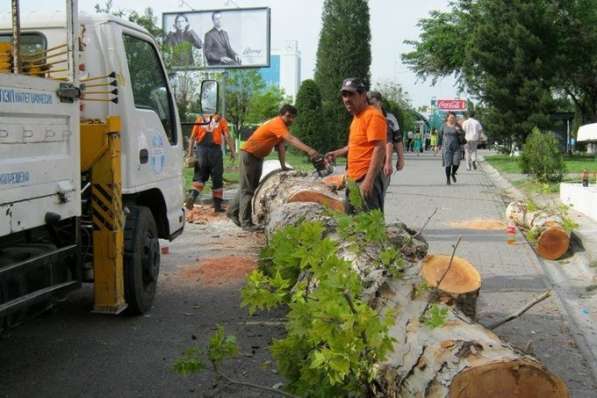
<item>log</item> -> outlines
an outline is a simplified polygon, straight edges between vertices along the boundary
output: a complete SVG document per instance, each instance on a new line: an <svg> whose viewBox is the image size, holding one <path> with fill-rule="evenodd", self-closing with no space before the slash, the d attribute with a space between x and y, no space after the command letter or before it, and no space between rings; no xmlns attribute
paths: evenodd
<svg viewBox="0 0 597 398"><path fill-rule="evenodd" d="M422 264L421 276L428 286L436 288L441 292L440 301L449 305L455 305L459 310L472 319L476 319L476 304L481 284L481 277L476 268L465 259L455 255L450 266L450 260L451 256L443 255L430 255L425 258ZM441 280L441 285L437 285Z"/></svg>
<svg viewBox="0 0 597 398"><path fill-rule="evenodd" d="M308 202L321 204L336 211L344 212L344 200L330 188L324 184L318 179L303 172L294 170L288 171L277 170L266 176L260 183L254 194L252 203L253 215L253 223L257 225L267 225L272 209L287 203L296 202Z"/></svg>
<svg viewBox="0 0 597 398"><path fill-rule="evenodd" d="M336 240L339 246L338 256L349 261L366 288L361 298L380 313L391 311L398 314L389 332L396 342L389 356L376 365L377 377L368 388L376 397L437 397L472 398L533 397L542 398L569 397L566 385L533 357L517 350L501 340L491 331L474 321L461 310L471 313L467 307L457 303L460 296L477 295L482 282L480 276L472 264L461 258L455 257L448 272L449 256L427 256L427 243L404 224L386 225L386 233L393 246L402 252L406 260L401 277L396 279L379 267L378 257L380 248L371 244L356 253L337 235L335 221L320 203L285 202L278 198L273 187L258 190L255 199L259 204L260 219L266 222L265 229L269 238L278 229L307 220L319 220L325 225L327 237ZM426 323L429 308L446 309L445 320L439 325ZM291 180L293 185L306 189L313 182L294 175L288 178L278 177L282 182ZM439 290L441 298L430 307L430 302ZM467 297L469 308L476 301ZM432 288L422 290L423 281Z"/></svg>
<svg viewBox="0 0 597 398"><path fill-rule="evenodd" d="M322 179L322 182L329 187L334 189L337 190L341 190L345 188L346 184L346 177L345 173L340 175L331 175L326 177Z"/></svg>
<svg viewBox="0 0 597 398"><path fill-rule="evenodd" d="M545 210L529 211L527 206L524 202L516 201L510 203L506 210L506 215L507 219L512 221L531 236L536 238L531 241L537 253L542 257L551 260L556 260L560 258L568 251L570 243L570 234L563 226L564 222L562 218L559 214Z"/></svg>

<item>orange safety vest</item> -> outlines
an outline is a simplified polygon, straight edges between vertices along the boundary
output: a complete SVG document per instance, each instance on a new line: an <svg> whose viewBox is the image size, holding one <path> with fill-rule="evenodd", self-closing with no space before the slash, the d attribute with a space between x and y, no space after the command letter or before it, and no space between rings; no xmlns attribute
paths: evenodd
<svg viewBox="0 0 597 398"><path fill-rule="evenodd" d="M225 118L219 115L215 115L217 116L212 116L210 124L206 125L195 125L192 130L192 135L196 140L197 143L201 143L205 137L207 133L211 133L213 143L218 145L222 144L222 137L228 134L228 124ZM202 116L197 116L195 123L203 123L205 122Z"/></svg>

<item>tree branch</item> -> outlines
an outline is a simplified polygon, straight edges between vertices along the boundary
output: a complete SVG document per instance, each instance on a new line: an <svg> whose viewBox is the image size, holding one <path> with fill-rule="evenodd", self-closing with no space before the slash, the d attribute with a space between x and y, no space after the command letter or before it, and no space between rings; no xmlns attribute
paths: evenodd
<svg viewBox="0 0 597 398"><path fill-rule="evenodd" d="M487 326L488 329L493 330L500 326L513 320L521 316L522 315L534 306L548 298L551 294L551 290L547 290L541 295L536 297L531 301L523 307L514 313L511 314L505 318L499 321L493 323Z"/></svg>
<svg viewBox="0 0 597 398"><path fill-rule="evenodd" d="M233 379L221 372L218 368L215 363L212 362L213 369L217 375L231 384L246 387L260 390L265 391L276 394L286 397L295 398L299 398L299 397L289 393L284 392L284 391L247 382L240 381Z"/></svg>

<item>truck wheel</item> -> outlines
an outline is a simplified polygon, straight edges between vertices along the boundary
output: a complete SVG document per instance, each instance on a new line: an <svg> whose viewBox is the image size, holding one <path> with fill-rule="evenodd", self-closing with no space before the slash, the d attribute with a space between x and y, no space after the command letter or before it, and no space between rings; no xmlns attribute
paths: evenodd
<svg viewBox="0 0 597 398"><path fill-rule="evenodd" d="M125 296L128 306L128 313L137 315L145 313L151 308L156 289L159 272L160 260L160 252L157 228L152 214L149 208L140 206L129 206L130 211L126 218L124 234L124 278Z"/></svg>

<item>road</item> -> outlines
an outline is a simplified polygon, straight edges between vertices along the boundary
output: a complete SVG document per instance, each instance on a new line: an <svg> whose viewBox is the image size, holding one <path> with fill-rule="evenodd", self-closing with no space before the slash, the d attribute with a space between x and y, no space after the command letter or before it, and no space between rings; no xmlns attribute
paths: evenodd
<svg viewBox="0 0 597 398"><path fill-rule="evenodd" d="M168 245L171 253L163 256L159 288L154 307L150 313L141 317L115 317L90 313L92 293L90 286L78 291L51 311L0 336L0 397L148 397L195 396L248 397L264 396L261 392L239 391L214 386L212 373L208 371L194 377L183 378L172 371L174 360L187 348L193 346L205 347L216 324L222 324L227 332L238 337L242 355L225 366L234 377L272 386L281 380L272 367L267 347L272 339L282 335L283 329L276 323L283 313L260 314L251 318L240 306L240 290L243 275L255 265L251 263L263 241L258 235L244 233L222 217L204 225L188 225L182 237ZM457 254L467 258L478 267L483 279L478 311L481 322L487 324L516 310L550 285L535 254L519 234L514 244L508 244L503 228L504 200L485 172L460 170L457 185L446 186L439 158L428 154L418 156L408 153L406 169L393 177L386 203L386 219L391 222L398 218L417 230L437 207L438 211L424 232L433 253L449 253L458 236L464 237ZM564 379L575 398L594 397L597 386L586 361L577 346L571 327L558 299L554 296L535 307L522 317L496 329L498 336L519 347L530 349L554 372Z"/></svg>

